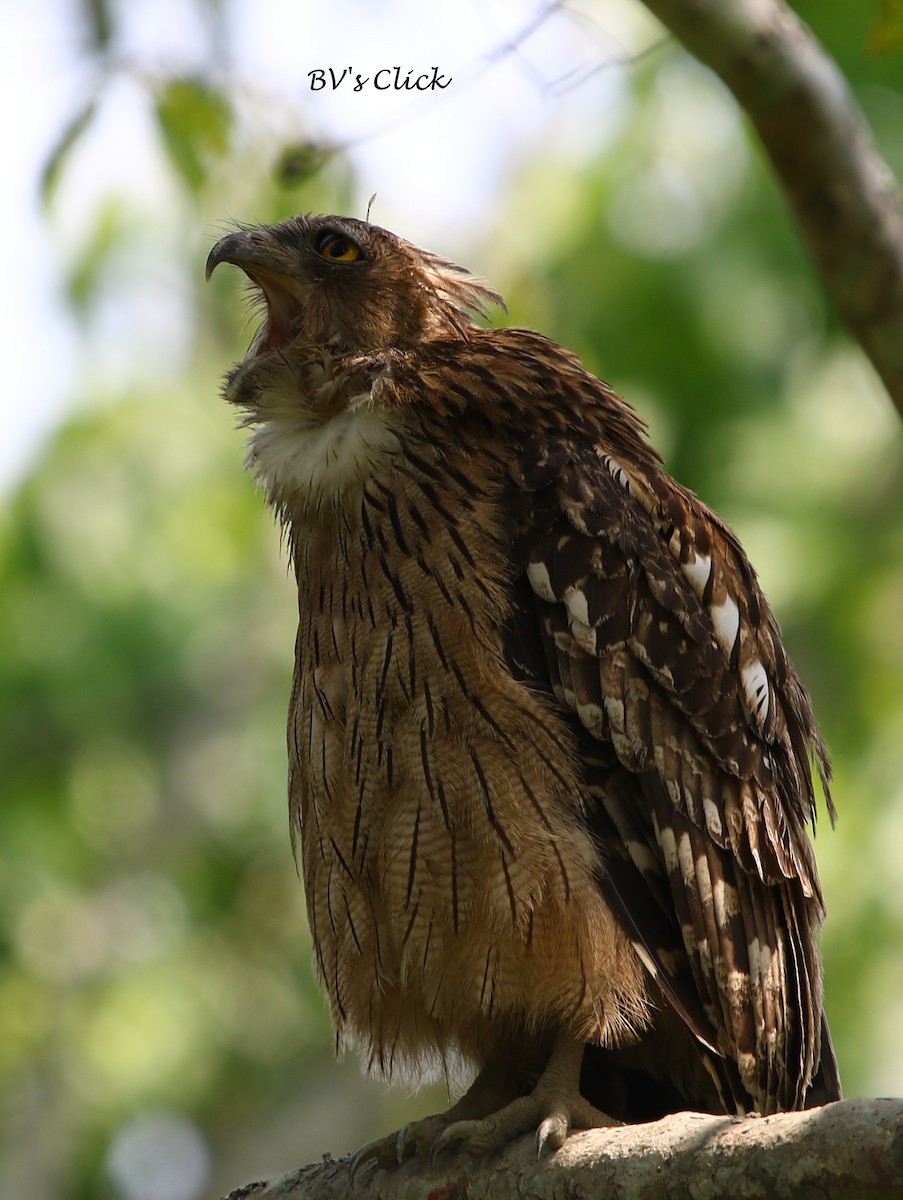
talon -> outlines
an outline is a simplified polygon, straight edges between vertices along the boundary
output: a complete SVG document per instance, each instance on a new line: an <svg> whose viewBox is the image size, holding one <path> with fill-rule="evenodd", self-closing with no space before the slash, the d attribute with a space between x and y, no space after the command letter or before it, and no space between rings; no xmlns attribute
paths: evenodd
<svg viewBox="0 0 903 1200"><path fill-rule="evenodd" d="M362 1172L366 1175L368 1168L388 1170L396 1166L396 1135L389 1136L367 1143L356 1152L351 1159L349 1166L349 1178L353 1189Z"/></svg>
<svg viewBox="0 0 903 1200"><path fill-rule="evenodd" d="M430 1163L434 1166L439 1155L453 1144L455 1139L447 1137L449 1130L447 1129L440 1132L434 1139L431 1145L429 1153Z"/></svg>
<svg viewBox="0 0 903 1200"><path fill-rule="evenodd" d="M463 1143L468 1149L472 1130L481 1125L481 1121L460 1120L447 1125L433 1140L430 1150L430 1160L433 1165L440 1154Z"/></svg>
<svg viewBox="0 0 903 1200"><path fill-rule="evenodd" d="M547 1149L553 1153L561 1148L566 1140L569 1129L569 1122L563 1114L557 1113L544 1119L540 1124L536 1132L537 1157L541 1157Z"/></svg>
<svg viewBox="0 0 903 1200"><path fill-rule="evenodd" d="M417 1152L417 1128L418 1122L410 1122L399 1130L395 1140L395 1151L398 1165L402 1165L405 1160Z"/></svg>
<svg viewBox="0 0 903 1200"><path fill-rule="evenodd" d="M365 1166L369 1167L372 1165L378 1166L379 1164L372 1154L372 1147L369 1145L362 1148L354 1155L349 1166L349 1179L352 1190L356 1187L357 1182L361 1169Z"/></svg>
<svg viewBox="0 0 903 1200"><path fill-rule="evenodd" d="M580 1094L578 1084L584 1044L567 1033L559 1034L545 1070L531 1092L523 1096L509 1087L497 1071L480 1074L467 1094L446 1112L409 1123L396 1133L362 1147L350 1162L352 1186L365 1164L374 1163L377 1168L395 1169L414 1155L435 1164L443 1153L457 1147L472 1155L483 1155L497 1151L516 1138L533 1131L538 1155L557 1152L563 1145L571 1129L603 1127L619 1124L589 1104Z"/></svg>

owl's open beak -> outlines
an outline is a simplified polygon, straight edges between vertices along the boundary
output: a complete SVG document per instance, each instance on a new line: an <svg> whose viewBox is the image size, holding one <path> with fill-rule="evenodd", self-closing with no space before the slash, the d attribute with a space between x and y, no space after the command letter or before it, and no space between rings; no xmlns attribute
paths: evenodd
<svg viewBox="0 0 903 1200"><path fill-rule="evenodd" d="M215 244L208 255L205 272L208 282L219 263L228 262L244 269L256 266L279 274L279 267L272 252L265 245L261 245L261 230L257 229L228 234Z"/></svg>
<svg viewBox="0 0 903 1200"><path fill-rule="evenodd" d="M266 302L267 312L266 330L259 344L259 353L278 349L290 341L299 328L302 303L298 281L287 273L284 266L266 246L260 244L261 229L234 232L222 238L211 249L206 262L205 274L208 282L218 264L225 262L238 266L262 293Z"/></svg>

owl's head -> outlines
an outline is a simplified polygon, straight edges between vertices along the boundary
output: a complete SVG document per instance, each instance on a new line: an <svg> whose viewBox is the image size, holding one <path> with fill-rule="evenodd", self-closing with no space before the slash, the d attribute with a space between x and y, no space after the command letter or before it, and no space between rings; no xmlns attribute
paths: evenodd
<svg viewBox="0 0 903 1200"><path fill-rule="evenodd" d="M251 348L251 356L282 350L294 345L324 345L359 353L406 347L437 337L465 336L472 325L470 313L485 314L487 308L502 301L498 295L459 266L415 246L385 229L353 218L329 215L300 215L274 225L242 228L218 241L207 258L207 278L222 261L238 265L263 295L267 316Z"/></svg>

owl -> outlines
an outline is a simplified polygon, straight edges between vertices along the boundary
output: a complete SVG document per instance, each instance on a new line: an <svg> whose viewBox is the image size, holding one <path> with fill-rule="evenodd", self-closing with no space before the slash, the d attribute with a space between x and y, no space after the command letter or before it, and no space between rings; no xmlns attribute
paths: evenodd
<svg viewBox="0 0 903 1200"><path fill-rule="evenodd" d="M283 529L297 587L299 616L288 724L290 823L303 875L316 972L328 995L338 1046L356 1045L370 1071L413 1080L469 1073L470 1085L450 1108L363 1148L355 1162L384 1166L458 1146L480 1154L534 1131L539 1150L560 1148L570 1129L653 1119L677 1110L770 1114L840 1098L838 1073L823 1009L818 933L824 904L806 825L814 824L817 775L831 812L826 751L776 622L735 533L665 470L636 413L570 351L533 331L480 324L499 296L463 269L377 226L347 217L302 215L270 226L240 228L215 244L206 271L231 262L248 276L264 316L246 357L228 374L223 392L249 432L248 461Z"/></svg>

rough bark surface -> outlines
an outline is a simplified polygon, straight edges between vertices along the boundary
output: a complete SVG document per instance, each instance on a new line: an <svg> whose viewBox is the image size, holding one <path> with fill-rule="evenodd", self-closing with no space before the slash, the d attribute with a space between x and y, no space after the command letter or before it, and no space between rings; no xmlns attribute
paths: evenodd
<svg viewBox="0 0 903 1200"><path fill-rule="evenodd" d="M844 76L803 23L782 0L645 0L646 5L680 40L692 54L718 74L738 100L759 133L825 287L843 320L870 358L897 407L903 413L903 211L894 177L875 149L865 121L852 96Z"/></svg>
<svg viewBox="0 0 903 1200"><path fill-rule="evenodd" d="M588 1200L603 1197L607 1200L783 1200L889 1200L903 1196L903 1099L853 1099L811 1110L743 1120L690 1113L678 1114L655 1123L573 1134L558 1153L538 1160L530 1138L522 1138L502 1153L483 1160L447 1155L434 1165L409 1162L394 1171L362 1171L353 1187L349 1178L349 1159L306 1166L266 1183L251 1184L232 1193L229 1200L343 1200L363 1196L376 1200L554 1200Z"/></svg>

